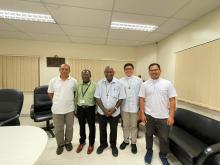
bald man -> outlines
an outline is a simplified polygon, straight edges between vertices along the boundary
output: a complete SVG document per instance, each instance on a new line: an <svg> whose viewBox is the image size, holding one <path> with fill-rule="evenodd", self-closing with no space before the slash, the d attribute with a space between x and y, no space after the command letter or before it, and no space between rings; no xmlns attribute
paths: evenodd
<svg viewBox="0 0 220 165"><path fill-rule="evenodd" d="M48 95L52 101L52 105L53 121L55 129L55 135L57 143L58 148L57 146L56 154L59 155L63 153L64 147L65 147L67 151L71 151L73 147L71 141L72 141L73 133L74 114L73 112L75 108L74 105L74 92L76 89L77 83L76 79L75 79L70 76L69 77L70 70L70 66L67 64L62 64L59 69L60 75L50 80L48 88ZM65 133L64 130L64 126L65 128Z"/></svg>
<svg viewBox="0 0 220 165"><path fill-rule="evenodd" d="M119 118L120 110L120 106L124 98L125 99L126 98L125 91L122 85L118 79L114 78L114 70L111 66L106 66L104 72L105 78L99 81L96 88L95 94L96 102L98 105L99 123L100 141L100 145L97 149L97 154L101 154L102 153L104 149L108 147L107 138L107 124L109 121L110 127L110 143L112 150L112 155L116 157L118 156L118 150L116 146L117 136L117 127Z"/></svg>

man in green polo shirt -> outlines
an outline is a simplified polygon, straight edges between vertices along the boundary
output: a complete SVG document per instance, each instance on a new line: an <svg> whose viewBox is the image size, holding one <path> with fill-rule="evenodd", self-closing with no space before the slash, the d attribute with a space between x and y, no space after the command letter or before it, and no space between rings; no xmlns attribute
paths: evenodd
<svg viewBox="0 0 220 165"><path fill-rule="evenodd" d="M90 80L91 78L91 71L86 69L81 72L81 74L83 82L78 85L76 93L77 113L77 115L80 127L80 137L79 141L80 143L76 151L77 153L81 152L83 148L86 143L86 132L85 127L87 121L89 128L89 146L87 152L87 154L91 154L94 148L95 136L95 111L96 105L94 95L96 88L96 84Z"/></svg>

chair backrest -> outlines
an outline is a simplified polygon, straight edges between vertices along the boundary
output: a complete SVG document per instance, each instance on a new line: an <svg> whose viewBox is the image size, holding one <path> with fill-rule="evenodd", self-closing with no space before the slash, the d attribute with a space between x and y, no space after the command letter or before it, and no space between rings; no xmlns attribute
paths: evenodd
<svg viewBox="0 0 220 165"><path fill-rule="evenodd" d="M47 88L48 90L48 85L43 85L45 86L40 86L35 88L34 93L34 113L36 112L51 111L52 102L50 98L48 97Z"/></svg>
<svg viewBox="0 0 220 165"><path fill-rule="evenodd" d="M180 108L179 107L176 111L175 116L175 125L176 125L185 130L194 136L203 141L207 144L210 145L220 142L220 122L202 115L195 113L191 111Z"/></svg>
<svg viewBox="0 0 220 165"><path fill-rule="evenodd" d="M20 115L23 104L23 98L24 100L23 92L18 91L14 89L0 89L0 121L3 121L11 118L17 115L18 114Z"/></svg>

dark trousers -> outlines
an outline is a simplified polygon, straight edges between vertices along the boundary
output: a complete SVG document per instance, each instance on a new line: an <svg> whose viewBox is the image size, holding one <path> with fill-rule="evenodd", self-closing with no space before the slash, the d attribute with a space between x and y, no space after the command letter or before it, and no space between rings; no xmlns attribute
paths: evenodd
<svg viewBox="0 0 220 165"><path fill-rule="evenodd" d="M161 154L165 156L169 151L169 139L168 141L169 131L170 129L168 125L167 124L167 119L161 119L153 118L152 116L148 115L146 115L147 119L146 130L146 148L148 151L152 151L153 143L153 134L157 133L155 134L157 135L159 139L159 143L160 153Z"/></svg>
<svg viewBox="0 0 220 165"><path fill-rule="evenodd" d="M94 145L95 141L95 106L91 106L85 107L77 106L77 115L80 128L80 141L79 139L80 144L84 144L86 140L86 129L85 127L87 121L89 128L89 144L90 146Z"/></svg>
<svg viewBox="0 0 220 165"><path fill-rule="evenodd" d="M103 115L101 115L99 113L99 122L100 138L100 145L102 146L106 146L108 145L107 140L107 124L109 121L110 127L110 141L109 139L112 148L112 146L116 146L117 136L117 129L119 118L119 116L113 117L107 117Z"/></svg>

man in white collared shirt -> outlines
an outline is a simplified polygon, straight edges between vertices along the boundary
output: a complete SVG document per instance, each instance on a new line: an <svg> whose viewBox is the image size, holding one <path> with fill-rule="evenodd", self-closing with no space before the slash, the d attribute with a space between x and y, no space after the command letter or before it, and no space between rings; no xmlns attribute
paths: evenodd
<svg viewBox="0 0 220 165"><path fill-rule="evenodd" d="M98 105L99 121L100 139L100 145L97 150L97 154L101 154L102 153L104 149L108 147L107 138L107 124L109 121L110 125L110 142L112 150L112 155L116 157L117 155L118 157L118 150L116 146L117 136L117 128L119 117L120 111L120 107L122 102L126 97L124 89L122 85L118 79L114 78L114 71L112 67L108 66L104 69L105 79L99 81L97 85L96 90L94 95L96 99L96 101Z"/></svg>
<svg viewBox="0 0 220 165"><path fill-rule="evenodd" d="M139 106L139 98L138 96L141 84L142 84L142 80L136 76L133 75L134 71L134 67L132 63L128 63L124 65L124 71L126 76L120 79L120 81L123 85L126 92L126 98L123 102L121 108L121 112L123 123L123 132L124 140L120 146L120 149L124 150L129 143L129 137L131 137L131 152L135 154L137 153L136 138L137 140L137 122Z"/></svg>
<svg viewBox="0 0 220 165"><path fill-rule="evenodd" d="M166 157L166 156L169 151L169 143L168 139L169 131L170 127L174 124L174 115L176 107L175 97L177 96L175 88L171 82L160 77L161 70L160 69L160 65L156 63L151 63L148 68L151 79L144 82L141 86L139 94L140 100L140 118L142 122L146 123L146 146L147 152L145 155L145 163L150 164L152 159L153 151L152 146L153 148L153 135L156 130L159 140L159 147L160 149L159 156L163 164L164 165L170 165Z"/></svg>
<svg viewBox="0 0 220 165"><path fill-rule="evenodd" d="M74 114L73 112L75 108L74 107L74 91L76 90L77 82L75 79L69 76L70 70L70 66L66 64L62 64L59 69L60 73L60 75L50 80L48 88L48 96L52 99L52 103L53 121L55 129L55 135L58 147L56 152L58 156L59 155L62 154L65 145L67 151L71 151L73 147L71 141L72 141L73 133ZM64 124L65 126L65 136L64 133Z"/></svg>

